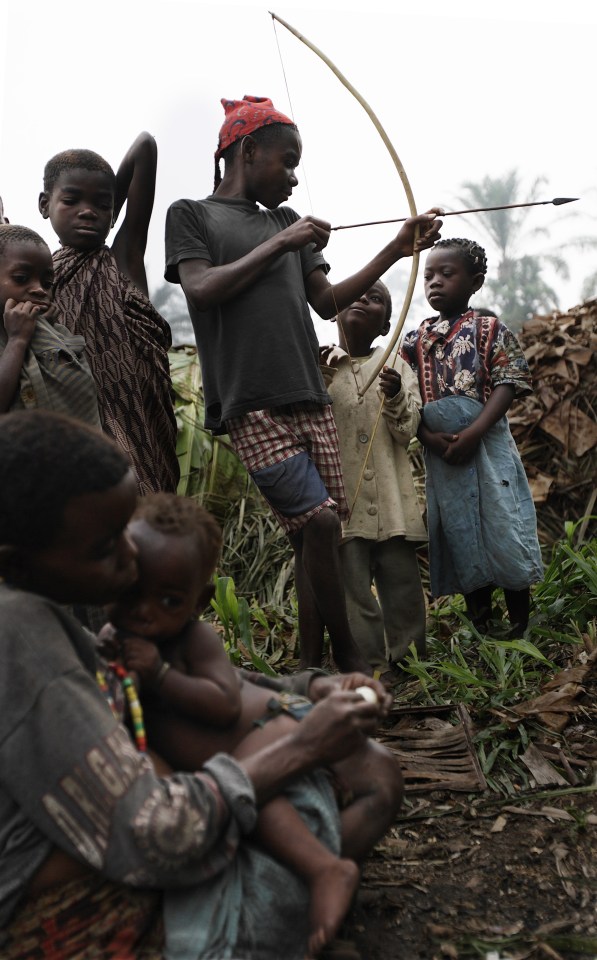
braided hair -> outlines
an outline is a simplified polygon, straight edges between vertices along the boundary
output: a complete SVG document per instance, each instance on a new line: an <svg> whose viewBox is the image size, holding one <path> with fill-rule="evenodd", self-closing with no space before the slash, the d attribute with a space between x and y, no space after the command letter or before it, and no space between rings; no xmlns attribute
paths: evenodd
<svg viewBox="0 0 597 960"><path fill-rule="evenodd" d="M267 144L275 142L280 136L283 130L293 130L298 134L298 129L295 124L275 123L271 123L259 128L246 135L251 137L259 144ZM224 159L226 168L233 163L241 147L241 143L244 138L240 138L232 143L227 149L222 152L221 158L215 158L214 190L214 194L222 180L220 169L219 159Z"/></svg>
<svg viewBox="0 0 597 960"><path fill-rule="evenodd" d="M485 250L479 244L474 241L462 238L451 238L440 240L436 242L433 249L452 249L458 252L465 263L470 274L474 275L481 272L485 277L487 270L487 260Z"/></svg>

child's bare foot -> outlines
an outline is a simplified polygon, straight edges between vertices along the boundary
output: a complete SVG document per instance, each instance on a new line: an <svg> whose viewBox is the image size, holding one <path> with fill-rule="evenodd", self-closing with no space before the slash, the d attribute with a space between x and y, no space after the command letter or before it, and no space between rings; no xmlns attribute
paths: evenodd
<svg viewBox="0 0 597 960"><path fill-rule="evenodd" d="M310 918L311 934L309 938L309 957L317 957L324 946L334 938L349 908L359 882L359 869L354 861L344 858L335 860L315 875L310 884Z"/></svg>

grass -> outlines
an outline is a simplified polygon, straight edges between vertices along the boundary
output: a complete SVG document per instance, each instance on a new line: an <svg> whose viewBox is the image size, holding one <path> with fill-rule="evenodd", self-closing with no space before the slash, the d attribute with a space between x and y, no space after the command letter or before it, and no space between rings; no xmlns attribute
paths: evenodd
<svg viewBox="0 0 597 960"><path fill-rule="evenodd" d="M465 616L462 597L456 597L433 605L427 656L420 658L413 649L404 668L418 683L406 685L405 696L409 703L466 704L478 730L475 741L481 766L492 791L513 796L530 785L530 775L519 759L532 740L555 734L533 719L521 720L510 711L513 705L538 697L546 680L573 663L580 662L597 647L597 543L594 539L575 546L575 537L579 524L568 524L565 539L554 545L545 572L544 580L534 588L532 616L524 638L516 640L505 639L509 623L498 619L491 624L491 634L480 634ZM503 597L498 598L498 611L504 613ZM556 739L565 746L566 735L559 734Z"/></svg>
<svg viewBox="0 0 597 960"><path fill-rule="evenodd" d="M476 744L481 764L492 791L509 796L529 786L529 773L519 759L531 741L550 733L534 720L519 721L511 712L511 707L539 695L544 680L590 653L597 645L597 541L584 539L593 516L563 524L563 538L554 545L546 559L544 580L533 589L533 613L524 639L508 640L503 597L497 594L497 615L489 634L481 635L466 617L463 599L458 596L430 603L428 649L424 659L411 652L404 667L413 680L400 689L401 701L416 704L466 704L477 727ZM179 493L193 498L214 513L224 528L224 546L212 616L219 626L233 662L271 673L293 669L297 634L292 554L288 542L224 437L214 437L203 428L203 405L200 370L195 349L186 346L170 352L179 433L177 451L181 468ZM419 496L423 500L423 466L421 448L414 442L409 452ZM423 550L420 557L423 583L428 584L427 558ZM558 738L565 747L565 735Z"/></svg>
<svg viewBox="0 0 597 960"><path fill-rule="evenodd" d="M563 669L586 658L597 645L597 540L575 543L579 524L568 524L565 538L553 546L546 568L544 580L534 588L532 616L524 639L507 639L508 621L498 617L505 614L504 596L497 595L497 619L492 622L490 634L480 634L465 616L463 598L459 596L431 604L427 655L420 658L413 647L405 664L405 671L413 678L400 689L401 704L466 704L477 730L475 742L479 760L491 791L506 797L518 796L533 785L530 774L520 758L532 741L553 738L566 750L566 735L546 730L537 719L521 719L512 712L512 706L538 697L546 680ZM238 596L231 577L219 577L216 582L216 597L212 605L233 662L269 673L291 669L296 639L296 603L283 602L281 590L274 605L261 604L254 598ZM278 569L278 580L291 576L285 560Z"/></svg>
<svg viewBox="0 0 597 960"><path fill-rule="evenodd" d="M512 714L512 707L539 696L545 681L561 670L586 658L597 646L597 540L575 543L580 523L566 525L565 538L553 546L546 566L544 580L534 588L532 614L526 635L519 639L507 639L508 627L503 596L497 593L496 610L498 617L490 626L490 633L482 635L466 617L462 596L447 599L431 604L427 655L421 658L412 647L403 668L412 679L400 689L401 704L466 704L477 730L474 740L480 762L490 790L507 797L517 796L532 786L532 778L520 758L533 740L553 739L566 749L566 733L556 735L537 720ZM236 590L233 577L216 578L216 597L211 605L232 661L269 674L292 669L296 642L296 600L286 587L292 573L291 560L283 553L275 577L269 576L265 602ZM228 557L236 551L240 559L256 554L246 580L259 576L259 542L267 533L263 518L254 518L250 528L239 515L236 536L233 526L229 527L231 542Z"/></svg>

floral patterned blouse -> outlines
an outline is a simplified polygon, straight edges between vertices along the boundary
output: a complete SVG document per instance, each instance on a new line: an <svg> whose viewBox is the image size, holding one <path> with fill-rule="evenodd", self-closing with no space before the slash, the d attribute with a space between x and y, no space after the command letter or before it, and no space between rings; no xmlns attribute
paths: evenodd
<svg viewBox="0 0 597 960"><path fill-rule="evenodd" d="M499 319L491 316L476 316L472 309L453 321L441 320L437 317L425 320L417 330L406 335L401 352L403 358L418 375L421 397L424 404L449 396L467 396L486 404L492 391L501 384L513 384L517 397L532 392L530 371L518 339Z"/></svg>

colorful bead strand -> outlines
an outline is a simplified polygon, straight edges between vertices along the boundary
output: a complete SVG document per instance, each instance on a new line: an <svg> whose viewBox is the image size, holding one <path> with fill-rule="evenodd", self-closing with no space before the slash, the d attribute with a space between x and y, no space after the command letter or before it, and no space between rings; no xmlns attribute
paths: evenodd
<svg viewBox="0 0 597 960"><path fill-rule="evenodd" d="M109 686L106 679L105 673L100 670L96 670L96 678L101 691L103 694L112 712L116 719L121 720L113 698L110 692Z"/></svg>
<svg viewBox="0 0 597 960"><path fill-rule="evenodd" d="M137 692L131 677L127 675L122 679L122 683L128 703L137 747L140 753L145 753L147 749L147 745L142 708L138 697Z"/></svg>
<svg viewBox="0 0 597 960"><path fill-rule="evenodd" d="M110 663L110 667L120 680L128 704L136 745L140 753L147 753L147 741L142 708L134 683L125 668L116 663ZM101 671L97 671L96 676L100 687L113 711L114 715L118 718L118 714L115 707L113 699L110 694L108 685L105 676Z"/></svg>

